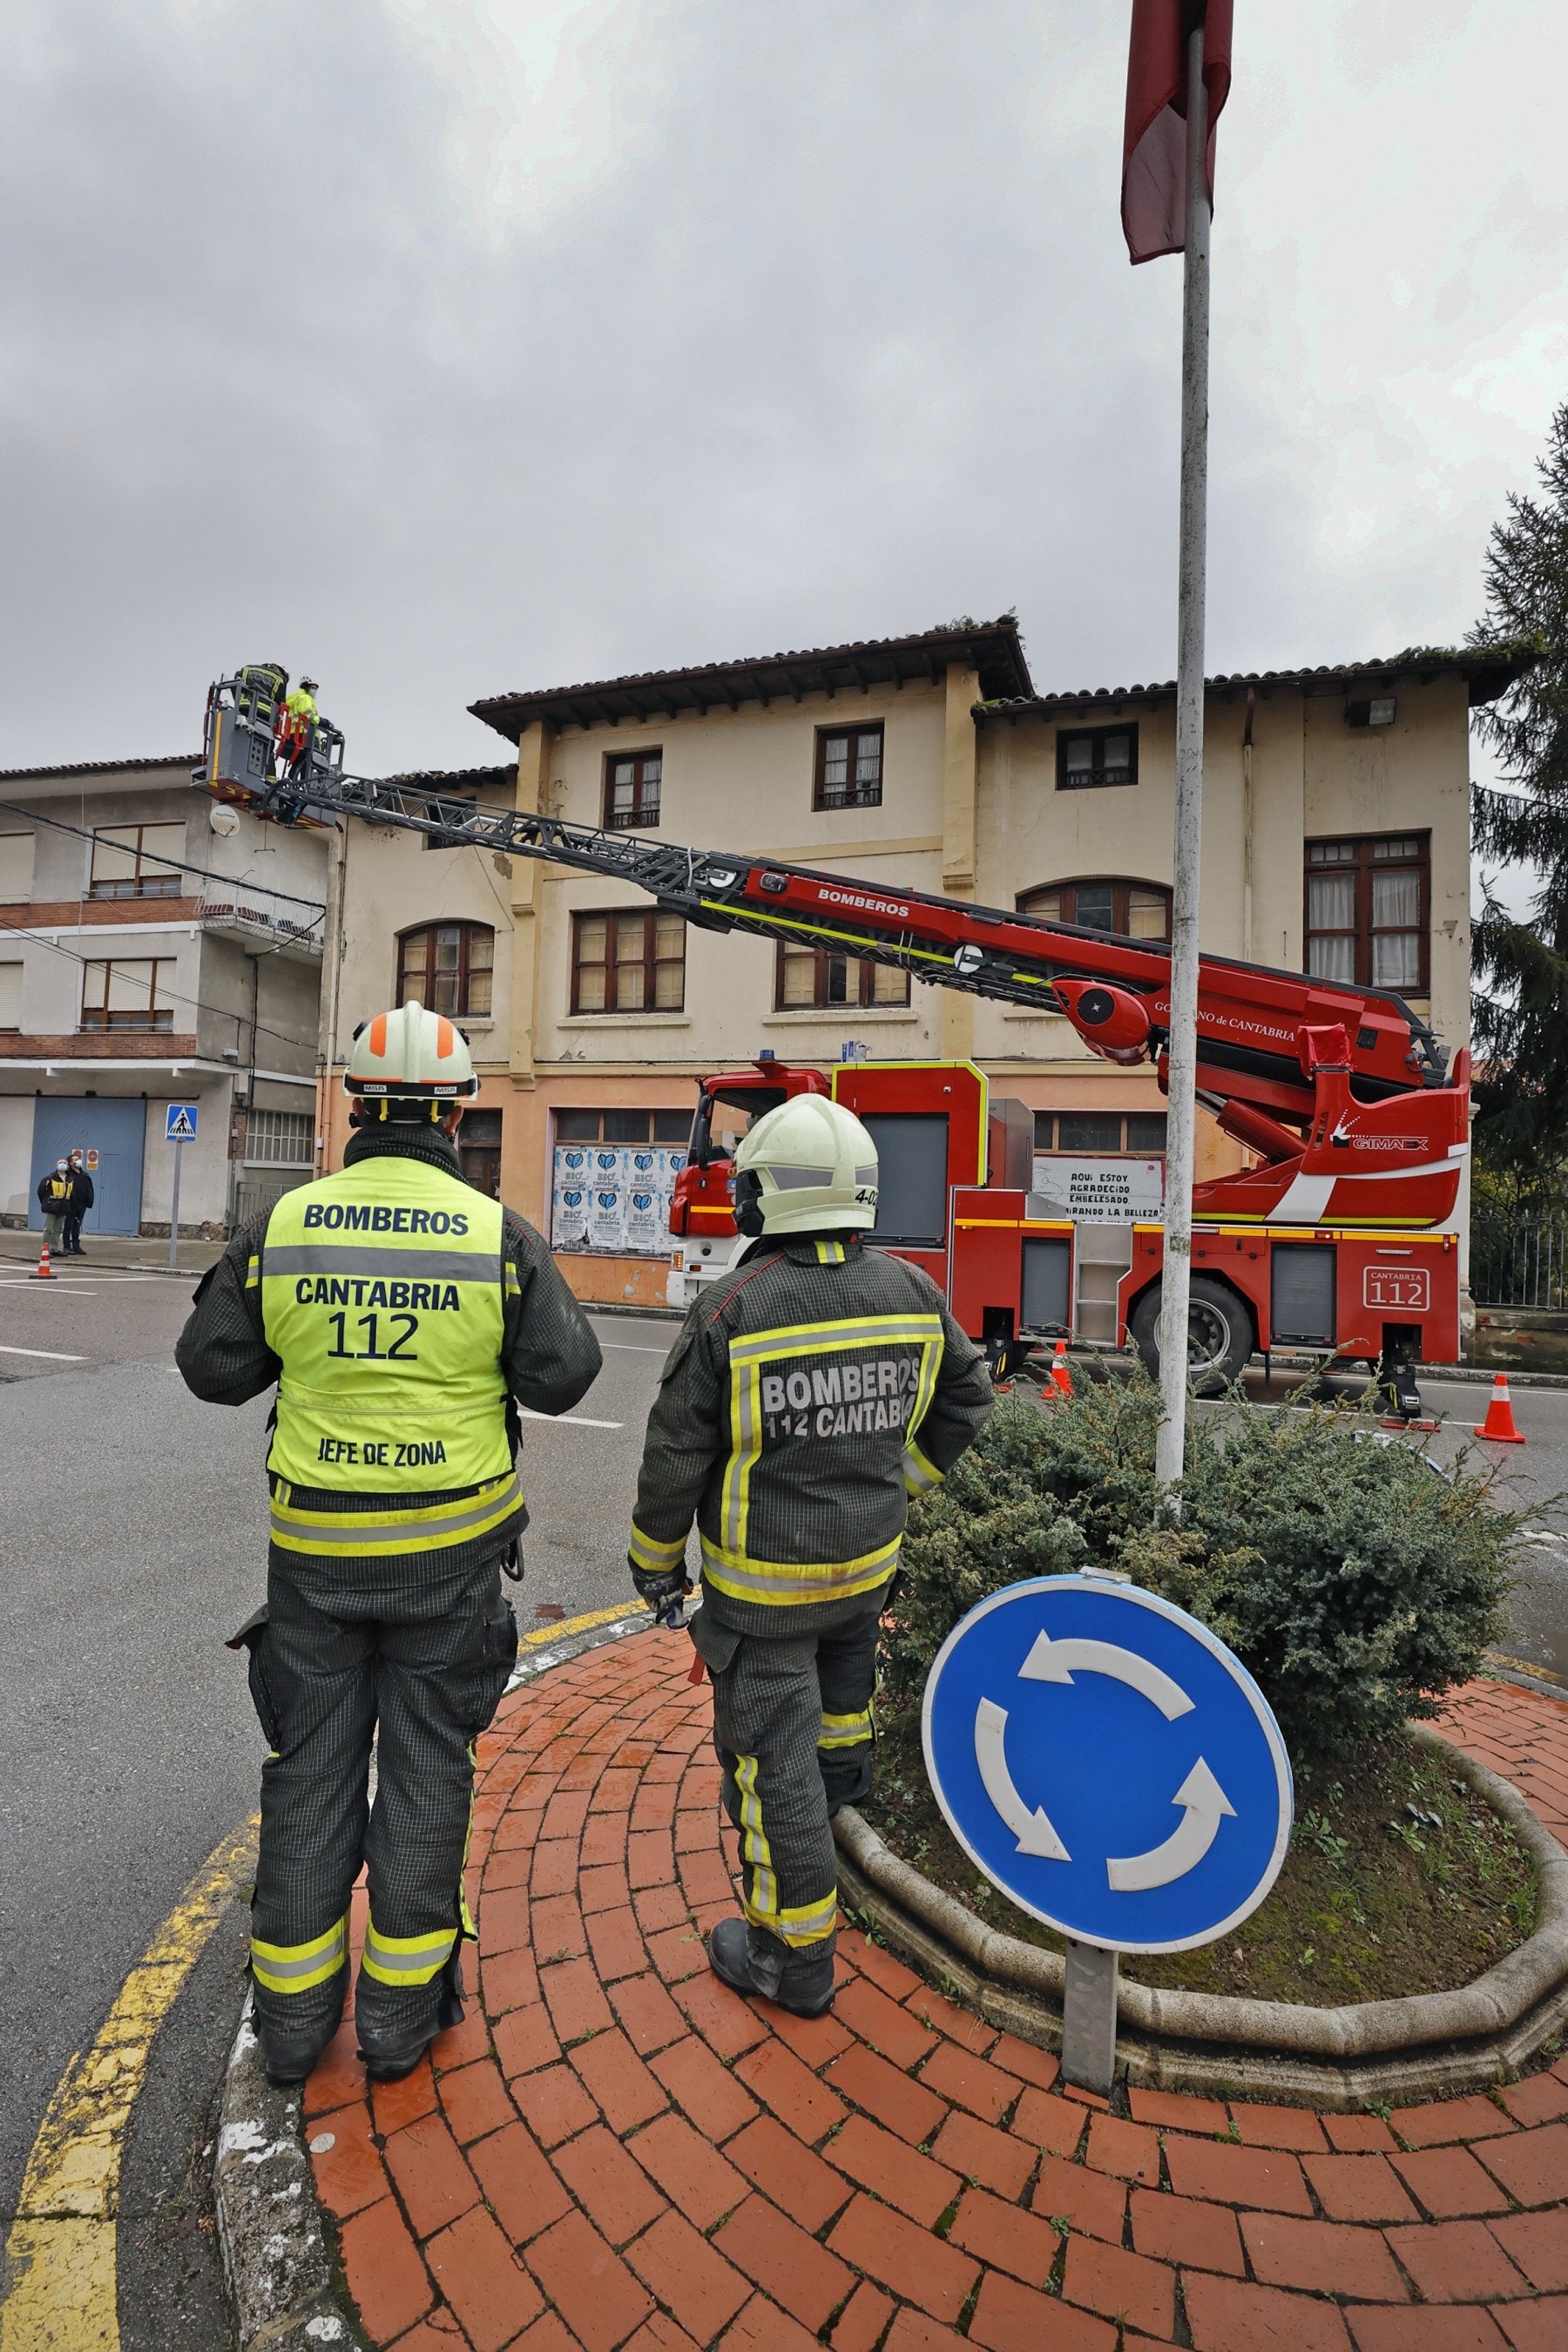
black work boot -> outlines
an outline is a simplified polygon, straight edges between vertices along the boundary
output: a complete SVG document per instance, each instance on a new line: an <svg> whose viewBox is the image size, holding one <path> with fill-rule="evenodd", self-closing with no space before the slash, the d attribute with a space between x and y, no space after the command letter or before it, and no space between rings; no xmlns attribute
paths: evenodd
<svg viewBox="0 0 1568 2352"><path fill-rule="evenodd" d="M336 1999L309 2021L282 2024L266 2015L261 2003L267 1997L258 1990L255 1995L252 2019L268 2079L277 2088L290 2088L303 2084L335 2035L342 2017L347 1970L340 1971Z"/></svg>
<svg viewBox="0 0 1568 2352"><path fill-rule="evenodd" d="M831 2008L836 1990L833 1943L829 1938L826 1950L802 1965L787 1966L780 1941L740 1918L720 1922L710 1933L707 1948L710 1969L727 1984L742 1994L763 1997L794 2014L816 2018Z"/></svg>
<svg viewBox="0 0 1568 2352"><path fill-rule="evenodd" d="M309 2077L336 2030L335 2026L324 2039L288 2036L278 2033L258 2019L257 2032L268 2081L275 2087L286 2088L300 2086Z"/></svg>
<svg viewBox="0 0 1568 2352"><path fill-rule="evenodd" d="M873 1768L871 1757L868 1755L848 1769L822 1768L822 1774L829 1820L834 1819L844 1806L860 1806L873 1792Z"/></svg>
<svg viewBox="0 0 1568 2352"><path fill-rule="evenodd" d="M464 2015L462 1967L459 1952L455 1951L437 1982L438 1999L433 2020L404 2033L378 2033L360 2021L358 2036L359 2053L371 2081L394 2082L411 2073L440 2033L462 2022Z"/></svg>

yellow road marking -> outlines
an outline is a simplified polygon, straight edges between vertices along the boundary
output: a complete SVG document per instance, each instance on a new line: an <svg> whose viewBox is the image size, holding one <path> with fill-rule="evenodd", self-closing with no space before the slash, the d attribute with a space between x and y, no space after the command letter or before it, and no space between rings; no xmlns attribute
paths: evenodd
<svg viewBox="0 0 1568 2352"><path fill-rule="evenodd" d="M73 2055L53 2095L31 2151L7 2244L0 2316L0 2352L119 2352L116 2217L122 2149L133 2104L143 2084L154 2035L238 1888L254 1872L259 1814L218 1843L128 1977L90 2052Z"/></svg>
<svg viewBox="0 0 1568 2352"><path fill-rule="evenodd" d="M542 1627L521 1637L522 1647L542 1645L584 1631L590 1630L632 1614L640 1603L634 1598L615 1607L589 1613Z"/></svg>
<svg viewBox="0 0 1568 2352"><path fill-rule="evenodd" d="M240 1885L255 1873L258 1812L216 1846L127 1979L89 2053L74 2054L53 2095L29 2156L0 2283L0 2352L119 2352L116 2215L123 2145L135 2099L142 2090L155 2034ZM637 1607L636 1600L545 1627L523 1636L524 1645L538 1646L624 1618Z"/></svg>

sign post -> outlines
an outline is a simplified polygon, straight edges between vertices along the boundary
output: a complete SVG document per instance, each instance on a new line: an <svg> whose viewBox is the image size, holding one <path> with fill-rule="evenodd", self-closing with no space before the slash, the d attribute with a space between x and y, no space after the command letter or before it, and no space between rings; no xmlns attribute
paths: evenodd
<svg viewBox="0 0 1568 2352"><path fill-rule="evenodd" d="M197 1130L198 1105L170 1104L166 1108L165 1141L173 1143L174 1150L172 1181L169 1264L171 1270L177 1270L178 1225L183 1150L185 1141L195 1141Z"/></svg>
<svg viewBox="0 0 1568 2352"><path fill-rule="evenodd" d="M1245 1667L1205 1625L1155 1594L1114 1578L1089 1573L1019 1582L980 1602L948 1636L928 1676L921 1725L930 1783L951 1829L977 1867L1020 1907L1067 1939L1062 2064L1065 2079L1108 2096L1114 2074L1119 1955L1188 1950L1228 1934L1261 1903L1284 1864L1294 1811L1289 1759L1274 1716Z"/></svg>

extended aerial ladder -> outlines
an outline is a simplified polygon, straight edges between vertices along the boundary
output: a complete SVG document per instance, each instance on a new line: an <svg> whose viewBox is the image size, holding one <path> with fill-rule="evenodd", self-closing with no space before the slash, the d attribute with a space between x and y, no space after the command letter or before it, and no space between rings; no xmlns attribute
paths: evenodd
<svg viewBox="0 0 1568 2352"><path fill-rule="evenodd" d="M269 771L259 742L265 715L248 716L241 681L227 680L209 690L206 753L192 781L284 823L347 815L632 883L697 928L802 941L906 971L925 982L1026 1008L1060 1012L1091 1051L1120 1064L1164 1066L1170 1018L1170 947L913 890L890 890L778 858L690 848L345 772L341 747L284 781ZM1426 1230L1451 1227L1468 1146L1469 1054L1461 1049L1451 1069L1431 1028L1395 993L1207 954L1200 957L1197 1073L1199 1097L1255 1164L1194 1188L1194 1215L1241 1231ZM1404 1357L1420 1328L1386 1323L1373 1355ZM1369 1287L1367 1314L1384 1310Z"/></svg>

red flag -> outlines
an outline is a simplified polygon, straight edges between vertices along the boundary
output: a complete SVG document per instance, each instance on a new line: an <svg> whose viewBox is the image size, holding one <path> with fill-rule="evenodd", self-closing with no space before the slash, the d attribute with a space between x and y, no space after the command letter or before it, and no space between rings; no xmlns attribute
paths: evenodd
<svg viewBox="0 0 1568 2352"><path fill-rule="evenodd" d="M1214 195L1215 123L1229 89L1233 0L1207 0L1206 9L1190 0L1133 0L1124 135L1121 220L1132 264L1185 249L1186 36L1201 17L1204 25L1204 79L1208 100L1207 185L1211 209Z"/></svg>

